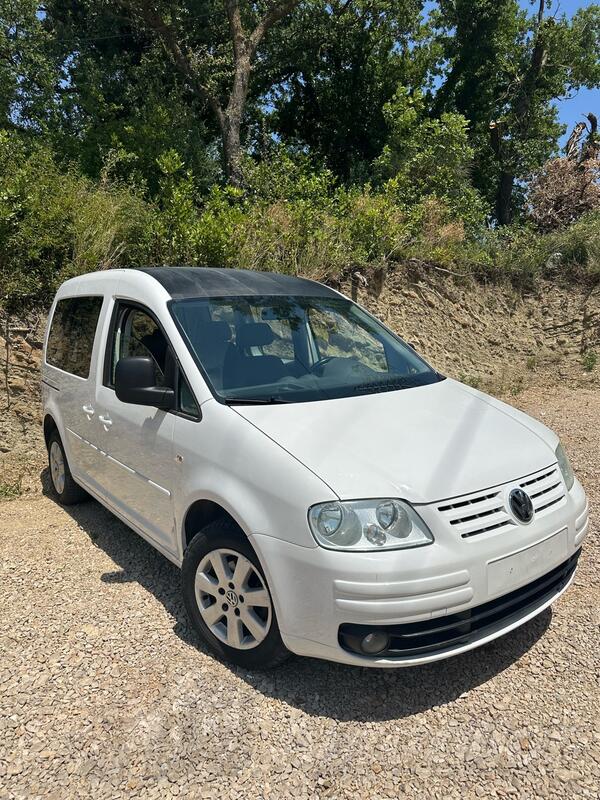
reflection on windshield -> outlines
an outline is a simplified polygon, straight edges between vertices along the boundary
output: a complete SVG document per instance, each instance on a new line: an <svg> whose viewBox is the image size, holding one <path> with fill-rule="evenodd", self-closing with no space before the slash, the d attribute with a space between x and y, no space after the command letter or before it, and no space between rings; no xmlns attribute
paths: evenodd
<svg viewBox="0 0 600 800"><path fill-rule="evenodd" d="M217 396L228 403L258 403L303 402L406 389L435 382L441 379L415 352L355 304L343 298L313 297L250 296L246 297L199 298L174 302L171 308L192 353L197 359Z"/></svg>

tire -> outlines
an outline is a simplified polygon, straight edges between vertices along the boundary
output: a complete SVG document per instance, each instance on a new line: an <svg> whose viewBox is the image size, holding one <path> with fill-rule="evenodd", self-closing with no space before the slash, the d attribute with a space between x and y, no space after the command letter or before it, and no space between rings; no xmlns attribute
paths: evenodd
<svg viewBox="0 0 600 800"><path fill-rule="evenodd" d="M60 436L56 430L51 433L48 442L48 456L51 485L58 500L62 505L73 505L88 499L89 495L73 480L64 449Z"/></svg>
<svg viewBox="0 0 600 800"><path fill-rule="evenodd" d="M269 588L257 557L247 538L231 520L219 519L205 526L193 539L185 553L182 568L182 581L184 601L192 624L204 642L221 658L249 669L272 669L283 663L290 655L282 641Z"/></svg>

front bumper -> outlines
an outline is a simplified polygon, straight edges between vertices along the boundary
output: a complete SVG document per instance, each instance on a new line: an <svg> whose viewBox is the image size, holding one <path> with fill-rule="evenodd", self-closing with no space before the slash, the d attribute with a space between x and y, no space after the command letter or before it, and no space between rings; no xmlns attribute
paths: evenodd
<svg viewBox="0 0 600 800"><path fill-rule="evenodd" d="M329 551L319 547L302 547L259 534L252 537L272 592L283 641L293 653L364 666L395 667L415 665L445 658L478 646L512 630L538 614L565 591L573 577L577 554L588 531L588 507L583 489L577 481L563 501L538 514L530 525L499 528L471 538L461 538L441 521L433 505L418 509L434 534L435 544L410 550L361 553ZM398 647L399 638L392 636L397 645L374 657L354 652L345 633L351 630L386 629L393 633L441 628L444 622L451 627L462 617L465 625L453 641L422 639L423 650ZM562 577L503 614L491 615L486 624L469 628L469 618L492 605L499 598L510 599L511 595L556 571L562 565L566 565ZM535 562L526 574L509 577L503 583L491 578L490 564L537 546L543 556L537 574Z"/></svg>

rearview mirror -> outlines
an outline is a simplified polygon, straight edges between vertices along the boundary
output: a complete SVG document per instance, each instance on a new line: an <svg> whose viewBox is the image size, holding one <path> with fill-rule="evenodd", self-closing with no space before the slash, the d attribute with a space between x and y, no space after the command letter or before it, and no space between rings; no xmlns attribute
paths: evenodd
<svg viewBox="0 0 600 800"><path fill-rule="evenodd" d="M127 357L119 360L116 366L115 375L115 392L118 399L122 402L154 407L164 410L169 410L175 408L175 393L173 389L156 385L156 367L151 357Z"/></svg>

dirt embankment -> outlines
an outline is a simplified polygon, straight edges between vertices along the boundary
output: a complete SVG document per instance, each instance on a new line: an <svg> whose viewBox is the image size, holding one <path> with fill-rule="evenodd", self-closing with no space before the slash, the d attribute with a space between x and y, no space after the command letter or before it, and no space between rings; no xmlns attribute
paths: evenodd
<svg viewBox="0 0 600 800"><path fill-rule="evenodd" d="M467 279L458 281L440 272L422 271L418 274L398 269L385 275L358 276L343 283L340 288L382 319L414 346L440 371L509 399L530 385L553 386L559 383L593 388L600 387L600 287L560 287L553 283L542 284L536 294L523 295L496 285L486 287ZM39 374L45 318L43 311L9 316L0 310L0 499L39 488L39 472L45 461L40 425L40 391Z"/></svg>

